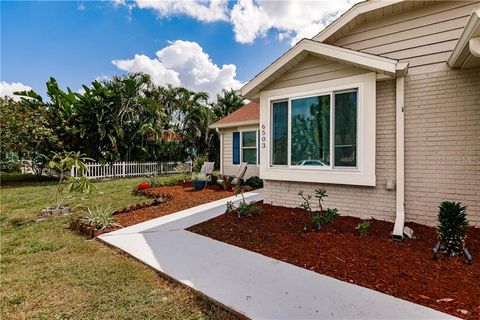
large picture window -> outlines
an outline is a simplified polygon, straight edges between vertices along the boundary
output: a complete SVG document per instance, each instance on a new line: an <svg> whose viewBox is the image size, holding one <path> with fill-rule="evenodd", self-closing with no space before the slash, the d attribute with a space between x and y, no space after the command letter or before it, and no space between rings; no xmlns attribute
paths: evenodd
<svg viewBox="0 0 480 320"><path fill-rule="evenodd" d="M357 167L357 90L349 90L301 98L295 98L272 103L272 147L271 162L272 166L280 165L329 168L344 167Z"/></svg>

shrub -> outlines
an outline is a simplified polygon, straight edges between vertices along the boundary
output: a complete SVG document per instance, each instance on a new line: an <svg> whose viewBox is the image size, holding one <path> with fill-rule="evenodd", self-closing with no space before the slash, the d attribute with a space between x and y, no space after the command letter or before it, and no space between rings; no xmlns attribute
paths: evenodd
<svg viewBox="0 0 480 320"><path fill-rule="evenodd" d="M116 223L112 215L110 208L102 208L98 207L93 209L88 208L87 212L81 220L85 223L89 224L99 230L114 226L121 226L117 223Z"/></svg>
<svg viewBox="0 0 480 320"><path fill-rule="evenodd" d="M300 190L298 193L298 194L303 200L303 201L299 206L299 208L306 210L308 213L312 214L312 211L310 203L311 197L310 195L307 195L305 198L303 190Z"/></svg>
<svg viewBox="0 0 480 320"><path fill-rule="evenodd" d="M437 218L438 222L437 230L440 242L440 251L445 253L450 256L461 255L463 252L465 242L466 232L469 225L466 215L466 206L462 206L460 202L453 202L445 201L440 204L438 216Z"/></svg>
<svg viewBox="0 0 480 320"><path fill-rule="evenodd" d="M205 156L200 156L196 158L195 158L192 165L192 171L195 172L200 172L201 168L203 164L203 163L208 161L208 158Z"/></svg>
<svg viewBox="0 0 480 320"><path fill-rule="evenodd" d="M315 197L318 199L319 203L319 207L322 212L323 210L322 202L324 201L324 198L328 196L327 194L327 190L324 188L320 188L313 191L315 191Z"/></svg>
<svg viewBox="0 0 480 320"><path fill-rule="evenodd" d="M259 207L254 203L248 203L248 204L244 201L243 201L239 203L237 210L237 214L238 218L242 217L251 216L260 212L260 207Z"/></svg>
<svg viewBox="0 0 480 320"><path fill-rule="evenodd" d="M367 235L372 223L371 220L362 220L355 228L360 236L365 236Z"/></svg>
<svg viewBox="0 0 480 320"><path fill-rule="evenodd" d="M249 178L245 181L245 184L253 188L262 188L263 186L263 180L261 179L257 176L253 176Z"/></svg>
<svg viewBox="0 0 480 320"><path fill-rule="evenodd" d="M151 175L148 180L148 184L151 188L158 187L162 185L160 177L156 175Z"/></svg>
<svg viewBox="0 0 480 320"><path fill-rule="evenodd" d="M326 212L321 211L314 214L311 218L311 220L315 230L319 230L322 226L327 225L332 223L335 217L339 216L338 209L335 208L333 209L328 208Z"/></svg>

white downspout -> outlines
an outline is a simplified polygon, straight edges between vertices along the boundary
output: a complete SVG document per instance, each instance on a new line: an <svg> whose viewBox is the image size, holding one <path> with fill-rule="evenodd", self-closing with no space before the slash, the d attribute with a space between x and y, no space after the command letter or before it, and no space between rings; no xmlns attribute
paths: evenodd
<svg viewBox="0 0 480 320"><path fill-rule="evenodd" d="M406 79L402 76L396 78L396 218L392 237L397 240L403 240L405 217L405 190L404 167L404 79Z"/></svg>

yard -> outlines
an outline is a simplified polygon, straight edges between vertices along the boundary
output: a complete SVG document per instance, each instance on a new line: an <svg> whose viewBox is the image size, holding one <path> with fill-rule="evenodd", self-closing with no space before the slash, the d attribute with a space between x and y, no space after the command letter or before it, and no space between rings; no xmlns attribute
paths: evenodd
<svg viewBox="0 0 480 320"><path fill-rule="evenodd" d="M0 318L5 319L34 318L39 319L91 319L95 318L114 319L156 318L181 319L210 319L231 317L230 315L206 302L195 293L184 287L158 276L155 272L127 256L98 243L75 234L67 229L68 217L57 217L35 223L35 218L41 209L51 204L55 188L55 182L18 182L7 185L3 180L1 194L1 278L0 283L1 309ZM89 206L101 205L110 207L114 210L127 205L137 203L145 199L131 194L132 187L144 179L135 178L114 180L97 183L97 190L87 197L79 198L68 203L77 212Z"/></svg>
<svg viewBox="0 0 480 320"><path fill-rule="evenodd" d="M304 268L348 282L356 284L463 318L476 319L480 318L480 265L475 258L480 256L480 230L472 227L467 234L466 243L475 260L470 266L463 257L447 257L439 255L437 260L432 259L432 248L437 240L436 229L418 224L408 224L415 232L416 238L398 243L390 238L390 233L393 228L393 223L377 220L371 220L371 227L365 236L360 236L355 228L361 220L357 218L345 216L336 217L332 224L323 226L321 230L304 233L302 229L305 222L305 211L298 208L288 208L259 203L260 212L251 216L238 218L235 212L220 216L189 228L190 231Z"/></svg>

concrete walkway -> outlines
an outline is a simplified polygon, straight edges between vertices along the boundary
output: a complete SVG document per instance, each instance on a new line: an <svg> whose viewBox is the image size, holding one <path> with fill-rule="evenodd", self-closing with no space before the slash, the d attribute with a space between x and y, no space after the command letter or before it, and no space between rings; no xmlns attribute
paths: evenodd
<svg viewBox="0 0 480 320"><path fill-rule="evenodd" d="M102 235L100 239L124 251L159 271L199 291L226 306L252 319L455 319L455 317L406 301L329 277L249 251L186 231L184 229L224 213L226 201L240 202L239 197L231 197L192 208ZM262 192L245 193L246 202L262 200Z"/></svg>

